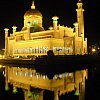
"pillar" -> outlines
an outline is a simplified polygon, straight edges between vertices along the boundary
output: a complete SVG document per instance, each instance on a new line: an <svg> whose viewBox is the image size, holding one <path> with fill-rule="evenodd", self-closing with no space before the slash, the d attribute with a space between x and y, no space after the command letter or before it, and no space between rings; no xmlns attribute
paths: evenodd
<svg viewBox="0 0 100 100"><path fill-rule="evenodd" d="M84 79L80 84L80 91L79 100L85 100L85 77Z"/></svg>
<svg viewBox="0 0 100 100"><path fill-rule="evenodd" d="M80 95L79 84L80 83L75 83L75 94L73 94L79 96Z"/></svg>
<svg viewBox="0 0 100 100"><path fill-rule="evenodd" d="M38 100L43 100L43 91L44 90L40 91L39 95Z"/></svg>
<svg viewBox="0 0 100 100"><path fill-rule="evenodd" d="M27 39L28 41L31 37L30 32L30 27L27 27L28 31L27 35Z"/></svg>
<svg viewBox="0 0 100 100"><path fill-rule="evenodd" d="M79 98L80 93L79 86L79 81L78 80L79 76L78 78L79 73L78 72L80 71L75 71L74 74L74 81L75 87L75 91L74 95L77 95Z"/></svg>
<svg viewBox="0 0 100 100"><path fill-rule="evenodd" d="M57 22L58 17L57 16L53 16L55 17L52 17L53 21L53 28L56 32L57 28L57 26L58 20Z"/></svg>
<svg viewBox="0 0 100 100"><path fill-rule="evenodd" d="M3 29L5 30L5 56L7 59L8 53L8 33L9 29L7 28Z"/></svg>
<svg viewBox="0 0 100 100"><path fill-rule="evenodd" d="M9 90L8 81L8 66L6 66L5 69L5 89L6 91Z"/></svg>
<svg viewBox="0 0 100 100"><path fill-rule="evenodd" d="M24 100L34 100L31 95L31 92L30 91L26 90L24 90ZM29 92L30 92L30 96L29 97Z"/></svg>
<svg viewBox="0 0 100 100"><path fill-rule="evenodd" d="M74 24L76 35L78 38L78 31L79 33L78 27L78 23L77 22L75 23Z"/></svg>
<svg viewBox="0 0 100 100"><path fill-rule="evenodd" d="M74 35L73 40L73 55L76 55L77 54L76 49L76 35Z"/></svg>
<svg viewBox="0 0 100 100"><path fill-rule="evenodd" d="M11 27L13 28L13 34L15 37L15 34L17 27L15 26Z"/></svg>
<svg viewBox="0 0 100 100"><path fill-rule="evenodd" d="M87 70L83 70L82 73L82 82L80 84L80 93L79 100L85 100L85 82L87 78Z"/></svg>
<svg viewBox="0 0 100 100"><path fill-rule="evenodd" d="M54 93L54 100L59 100L58 91L59 90L55 90Z"/></svg>
<svg viewBox="0 0 100 100"><path fill-rule="evenodd" d="M25 100L28 100L28 91L26 90L24 90L24 96Z"/></svg>

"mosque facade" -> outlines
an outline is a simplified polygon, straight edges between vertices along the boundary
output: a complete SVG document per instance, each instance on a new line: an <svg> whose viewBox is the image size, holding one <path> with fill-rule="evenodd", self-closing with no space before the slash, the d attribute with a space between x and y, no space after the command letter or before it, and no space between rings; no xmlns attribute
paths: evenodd
<svg viewBox="0 0 100 100"><path fill-rule="evenodd" d="M84 13L83 15L84 10L82 6L83 4L81 0L79 0L77 3L77 10L76 8L77 16L77 20L74 24L74 28L69 27L65 26L61 26L58 21L59 19L59 17L57 16L53 16L52 19L52 26L50 26L48 30L45 30L42 24L43 24L43 20L42 19L43 17L40 11L36 10L35 7L34 0L32 3L31 9L28 10L24 15L24 25L21 31L17 31L17 27L15 26L12 27L13 31L13 33L10 33L10 36L8 36L9 33L8 28L5 28L5 53L6 57L26 57L40 56L47 55L48 50L49 51L53 51L54 55L82 55L87 54L87 38L84 37Z"/></svg>

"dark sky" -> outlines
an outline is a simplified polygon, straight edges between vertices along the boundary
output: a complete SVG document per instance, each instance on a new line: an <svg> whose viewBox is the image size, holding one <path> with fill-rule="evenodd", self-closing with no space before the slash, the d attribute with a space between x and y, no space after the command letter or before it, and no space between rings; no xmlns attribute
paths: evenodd
<svg viewBox="0 0 100 100"><path fill-rule="evenodd" d="M73 23L76 22L76 8L77 8L76 4L78 0L35 0L35 4L36 8L37 9L42 13L43 17L43 25L45 29L52 25L52 20L51 18L56 15L57 16L59 17L58 23L65 26L72 27L73 27ZM9 32L12 32L12 26L15 25L18 27L17 30L18 31L20 31L23 26L23 17L25 12L30 9L32 1L33 0L6 0L8 1L5 0L1 1L0 2L0 49L3 48L4 48L4 29L5 27L10 29ZM83 7L85 11L84 13L85 27L85 37L89 38L88 39L88 43L99 43L100 41L99 39L100 35L99 30L100 30L99 26L100 20L99 8L100 10L99 1L100 0L84 0L83 3Z"/></svg>

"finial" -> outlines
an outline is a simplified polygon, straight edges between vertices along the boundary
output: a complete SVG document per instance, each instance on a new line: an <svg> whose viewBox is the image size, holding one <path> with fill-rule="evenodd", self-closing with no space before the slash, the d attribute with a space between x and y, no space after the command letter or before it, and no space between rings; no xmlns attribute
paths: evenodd
<svg viewBox="0 0 100 100"><path fill-rule="evenodd" d="M78 0L78 3L82 3L82 1L80 0Z"/></svg>
<svg viewBox="0 0 100 100"><path fill-rule="evenodd" d="M35 9L34 0L32 2L32 4L31 9Z"/></svg>

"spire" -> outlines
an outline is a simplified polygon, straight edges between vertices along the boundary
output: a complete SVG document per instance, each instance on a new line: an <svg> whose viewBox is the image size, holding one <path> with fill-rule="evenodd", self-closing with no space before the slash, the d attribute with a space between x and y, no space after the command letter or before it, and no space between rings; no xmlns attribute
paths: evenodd
<svg viewBox="0 0 100 100"><path fill-rule="evenodd" d="M78 0L77 4L78 8L82 8L83 3L82 2L81 0Z"/></svg>
<svg viewBox="0 0 100 100"><path fill-rule="evenodd" d="M32 2L32 4L31 9L35 9L34 0Z"/></svg>
<svg viewBox="0 0 100 100"><path fill-rule="evenodd" d="M81 2L83 1L79 0L78 3L83 3Z"/></svg>

